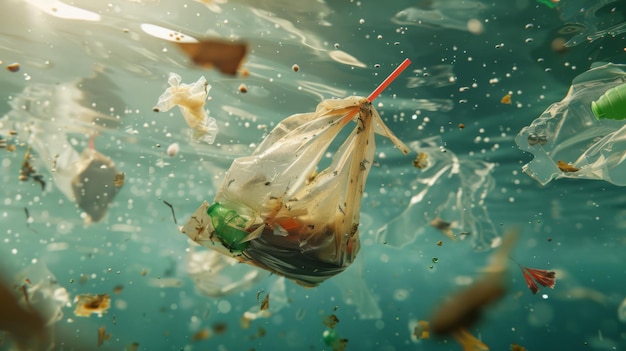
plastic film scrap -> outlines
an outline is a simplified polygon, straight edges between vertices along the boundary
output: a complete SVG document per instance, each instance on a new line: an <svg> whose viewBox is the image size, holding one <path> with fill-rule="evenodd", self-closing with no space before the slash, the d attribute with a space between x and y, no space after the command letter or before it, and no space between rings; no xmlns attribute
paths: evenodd
<svg viewBox="0 0 626 351"><path fill-rule="evenodd" d="M625 121L605 119L599 120L595 118L591 109L592 102L596 101L608 90L626 82L626 65L610 64L594 64L591 69L574 79L567 95L562 101L553 104L528 126L523 128L516 137L516 144L523 150L534 154L534 159L523 167L523 171L543 185L556 178L573 178L603 180L621 186L626 185L626 126Z"/></svg>
<svg viewBox="0 0 626 351"><path fill-rule="evenodd" d="M121 175L112 160L94 148L93 141L98 134L110 128L117 128L119 124L118 118L87 107L85 101L99 101L97 97L101 96L101 90L114 90L115 85L102 75L96 73L95 77L82 79L74 82L55 85L37 84L28 87L8 104L13 108L7 115L10 122L20 133L27 137L28 143L36 156L33 161L36 169L46 169L52 177L55 186L69 199L75 202L86 213L85 222L96 222L104 218L110 205L124 184L115 181L117 175ZM86 148L80 154L75 148L72 142L75 134L91 135L90 147ZM104 99L113 102L109 105L111 110L122 110L123 104L116 96L104 95ZM50 134L51 128L58 131Z"/></svg>
<svg viewBox="0 0 626 351"><path fill-rule="evenodd" d="M434 233L433 238L443 238L443 234L453 239L469 240L476 251L483 251L498 245L497 234L483 201L494 186L492 173L494 164L470 158L457 157L452 151L444 148L440 137L434 137L423 140L411 142L409 146L429 161L420 169L418 177L412 182L410 188L417 188L417 193L412 196L406 209L398 216L378 230L377 239L395 247L400 247L415 241L417 237L430 231Z"/></svg>
<svg viewBox="0 0 626 351"><path fill-rule="evenodd" d="M373 159L375 148L374 133L381 134L389 138L405 155L410 150L387 129L378 113L366 98L353 96L348 98L321 101L315 112L292 115L284 120L264 139L251 156L235 159L227 173L212 205L205 202L191 217L181 230L195 242L252 265L260 267L293 280L302 285L312 287L346 269L353 261L359 249L358 229L362 194ZM316 168L341 130L351 121L355 122L354 129L335 152L329 165L320 171Z"/></svg>
<svg viewBox="0 0 626 351"><path fill-rule="evenodd" d="M152 109L157 112L165 112L177 105L187 124L192 130L192 139L199 142L213 143L218 132L218 128L216 120L208 115L204 107L208 97L208 93L211 88L204 76L200 77L195 83L191 84L182 83L182 78L178 75L170 72L168 80L169 88L159 97L157 105Z"/></svg>

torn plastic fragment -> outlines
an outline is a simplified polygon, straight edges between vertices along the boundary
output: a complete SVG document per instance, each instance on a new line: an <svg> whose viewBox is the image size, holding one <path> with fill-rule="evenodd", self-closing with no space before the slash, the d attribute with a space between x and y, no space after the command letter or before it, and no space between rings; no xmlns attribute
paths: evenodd
<svg viewBox="0 0 626 351"><path fill-rule="evenodd" d="M89 317L93 314L97 314L100 318L110 307L110 296L106 294L91 295L89 294L76 295L74 299L75 306L74 315L81 317Z"/></svg>
<svg viewBox="0 0 626 351"><path fill-rule="evenodd" d="M619 0L581 0L577 1L560 1L556 7L565 26L559 30L559 33L567 34L574 33L564 46L570 47L578 45L582 43L589 43L606 36L615 37L622 33L626 32L626 16L623 11L615 9L620 9L622 4Z"/></svg>
<svg viewBox="0 0 626 351"><path fill-rule="evenodd" d="M277 277L276 279L269 289L267 296L271 296L271 308L264 309L262 305L256 304L246 311L242 316L248 320L254 320L260 318L267 318L283 309L288 303L286 292L285 277Z"/></svg>
<svg viewBox="0 0 626 351"><path fill-rule="evenodd" d="M264 271L256 267L240 264L238 260L221 254L216 251L203 249L197 249L192 246L187 257L186 268L189 275L193 281L198 292L204 295L214 297L221 297L226 296L247 290L264 278L266 274L260 274Z"/></svg>
<svg viewBox="0 0 626 351"><path fill-rule="evenodd" d="M419 170L419 175L410 185L419 191L412 196L406 209L398 216L379 229L377 233L377 240L396 247L407 245L428 231L442 230L447 236L470 241L474 249L478 251L486 250L497 245L497 233L484 204L484 200L494 185L492 173L494 164L470 158L458 157L450 150L443 148L443 143L440 137L432 137L427 139L408 143L412 150L425 155L429 163Z"/></svg>
<svg viewBox="0 0 626 351"><path fill-rule="evenodd" d="M79 206L89 217L89 221L97 222L103 218L107 211L109 205L113 200L123 183L115 183L119 173L112 160L92 148L86 148L83 152L80 159L73 166L75 171L75 175L71 181L72 190L76 202Z"/></svg>
<svg viewBox="0 0 626 351"><path fill-rule="evenodd" d="M213 118L208 116L207 112L204 108L211 87L206 80L204 76L200 77L194 84L187 84L181 83L182 79L180 76L174 73L170 73L168 80L170 86L159 98L157 104L153 110L157 112L162 112L167 111L176 106L178 106L188 126L193 129L192 136L193 140L200 142L200 141L212 144L215 140L218 130L217 121Z"/></svg>
<svg viewBox="0 0 626 351"><path fill-rule="evenodd" d="M553 104L528 126L523 128L516 137L516 144L523 150L534 154L534 159L522 167L523 171L543 185L556 178L571 178L604 180L620 186L626 186L626 160L623 156L626 145L626 125L623 121L608 119L596 119L592 111L592 103L600 98L605 92L626 82L626 65L610 64L594 64L590 70L581 74L574 79L567 95L562 101ZM559 167L559 160L565 161L571 168L564 169Z"/></svg>
<svg viewBox="0 0 626 351"><path fill-rule="evenodd" d="M118 127L120 118L113 111L124 111L125 103L119 97L109 92L118 90L116 86L106 75L97 72L93 77L81 79L74 82L50 85L44 84L30 85L21 93L9 102L12 109L7 115L9 121L18 130L28 136L28 143L36 155L33 160L37 170L47 169L56 187L69 199L76 202L87 215L86 222L100 221L104 216L111 202L123 183L116 182L116 176L120 176L111 160L94 149L92 145L81 154L74 147L73 134L96 135Z"/></svg>

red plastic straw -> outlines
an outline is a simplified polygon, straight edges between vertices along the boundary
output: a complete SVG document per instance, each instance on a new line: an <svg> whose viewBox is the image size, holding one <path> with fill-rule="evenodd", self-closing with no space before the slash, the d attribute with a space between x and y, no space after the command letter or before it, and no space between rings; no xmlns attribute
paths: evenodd
<svg viewBox="0 0 626 351"><path fill-rule="evenodd" d="M406 58L379 86L367 97L367 100L371 102L380 95L381 92L394 80L409 66L411 62L410 59Z"/></svg>

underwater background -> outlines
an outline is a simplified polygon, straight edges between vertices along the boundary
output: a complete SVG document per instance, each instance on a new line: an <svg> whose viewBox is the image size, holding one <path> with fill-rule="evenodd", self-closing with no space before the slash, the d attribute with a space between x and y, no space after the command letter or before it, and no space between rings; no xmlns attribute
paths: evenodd
<svg viewBox="0 0 626 351"><path fill-rule="evenodd" d="M0 256L2 279L27 314L33 308L43 315L51 337L41 342L32 330L33 349L74 350L297 350L507 350L520 346L528 350L626 350L626 235L626 206L623 120L596 120L589 105L610 89L626 82L626 2L607 0L418 1L154 0L1 0L0 5L0 92L0 157L1 161ZM211 203L233 159L250 155L272 128L289 115L313 111L323 99L366 96L407 57L413 62L373 103L387 125L413 151L405 157L387 139L377 136L377 149L362 200L359 230L361 245L356 261L345 271L313 288L306 288L264 270L221 260L178 231L205 199ZM414 330L419 321L428 321L444 298L476 282L498 249L505 231L519 232L503 282L507 293L484 309L482 318L466 330L485 344L464 347L451 335L425 337ZM195 139L178 109L158 113L152 110L168 86L170 71L190 85L204 75L210 87L205 108L218 125L214 143ZM248 51L236 75L196 66L174 42L211 37L246 43ZM29 325L5 308L1 315L0 349L19 349L10 330L28 331ZM555 272L556 286L531 293L522 266ZM110 307L101 313L76 313L80 295L110 296ZM77 176L92 169L81 186L108 187L103 193L81 199L75 189ZM106 172L109 181L98 185L97 170ZM328 325L332 314L340 321L332 329ZM269 308L260 305L268 294Z"/></svg>

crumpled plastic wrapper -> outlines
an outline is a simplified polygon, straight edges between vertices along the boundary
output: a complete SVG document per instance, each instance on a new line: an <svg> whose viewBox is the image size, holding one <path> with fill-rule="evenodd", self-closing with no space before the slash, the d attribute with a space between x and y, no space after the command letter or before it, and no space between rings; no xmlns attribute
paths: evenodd
<svg viewBox="0 0 626 351"><path fill-rule="evenodd" d="M416 188L417 193L412 196L406 209L398 216L377 231L377 240L395 247L402 247L416 240L418 236L432 232L434 238L447 236L454 239L469 240L476 251L485 251L498 245L498 235L485 207L484 200L494 186L494 180L492 174L494 164L468 157L457 157L451 150L445 149L439 136L409 143L410 148L418 153L418 158L421 162L415 166L419 169L419 175L407 188Z"/></svg>
<svg viewBox="0 0 626 351"><path fill-rule="evenodd" d="M168 80L170 86L159 98L157 104L153 110L157 112L165 112L177 105L187 124L192 130L192 139L196 141L200 141L212 144L215 140L218 130L217 121L213 118L208 116L207 112L204 107L208 97L208 93L211 88L204 76L200 77L194 84L187 84L181 83L182 79L178 74L170 73Z"/></svg>
<svg viewBox="0 0 626 351"><path fill-rule="evenodd" d="M268 135L251 156L234 160L211 206L206 201L196 211L182 229L193 241L239 260L265 269L293 280L302 285L312 287L346 269L355 258L360 246L358 234L361 200L365 182L373 161L375 148L374 132L387 136L405 155L409 149L395 137L366 98L353 96L348 98L322 101L314 112L293 115L284 120ZM335 153L327 168L317 171L317 166L340 131L351 121L356 122L354 128Z"/></svg>
<svg viewBox="0 0 626 351"><path fill-rule="evenodd" d="M626 145L626 122L606 119L600 120L596 119L591 109L591 102L596 100L608 90L626 82L626 65L606 64L599 63L593 65L591 69L575 78L566 97L562 101L553 104L528 126L523 128L516 137L516 144L523 150L534 154L534 159L523 167L523 171L543 185L554 179L563 178L572 178L602 180L621 186L626 185L626 159L625 155ZM559 161L563 162L559 169ZM564 163L570 166L563 167Z"/></svg>

